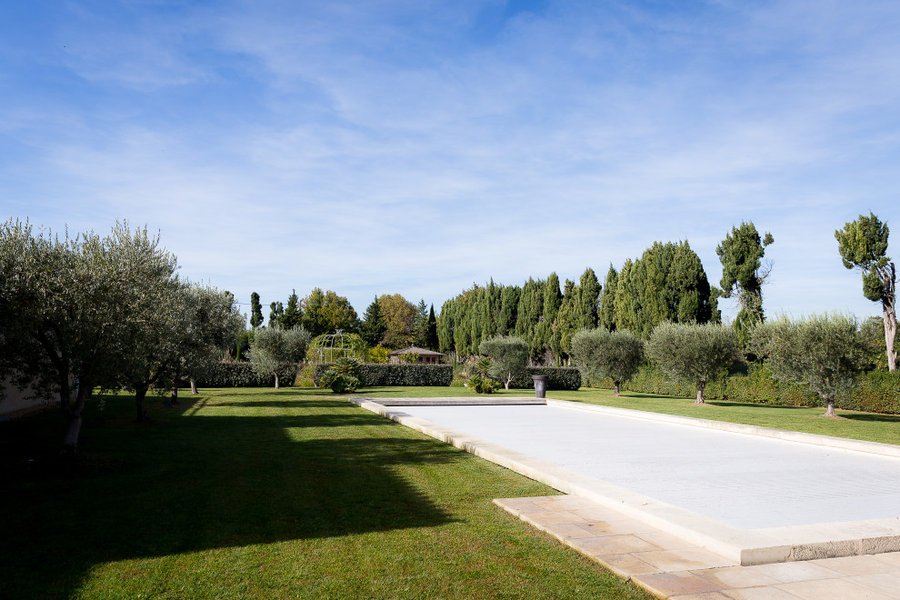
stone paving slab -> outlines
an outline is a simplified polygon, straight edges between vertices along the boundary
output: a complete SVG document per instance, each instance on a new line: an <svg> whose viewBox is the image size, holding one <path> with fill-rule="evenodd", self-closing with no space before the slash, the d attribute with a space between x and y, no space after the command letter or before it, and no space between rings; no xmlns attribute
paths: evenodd
<svg viewBox="0 0 900 600"><path fill-rule="evenodd" d="M811 561L742 566L725 556L695 545L690 541L650 527L645 523L577 496L560 495L540 497L495 499L494 503L508 512L594 560L619 576L630 579L656 596L676 600L883 600L900 600L900 553L820 559Z"/></svg>

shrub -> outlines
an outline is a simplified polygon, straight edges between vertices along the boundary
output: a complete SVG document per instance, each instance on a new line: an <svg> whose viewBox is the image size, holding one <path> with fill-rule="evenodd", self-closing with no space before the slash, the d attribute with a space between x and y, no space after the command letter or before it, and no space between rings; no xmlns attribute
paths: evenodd
<svg viewBox="0 0 900 600"><path fill-rule="evenodd" d="M399 364L367 364L360 364L360 379L365 382L365 386L450 386L453 376L453 365ZM328 364L320 364L315 366L315 377L318 384L325 371L326 373L332 366Z"/></svg>
<svg viewBox="0 0 900 600"><path fill-rule="evenodd" d="M385 364L389 362L390 350L382 346L376 346L368 350L368 363Z"/></svg>
<svg viewBox="0 0 900 600"><path fill-rule="evenodd" d="M333 392L340 393L354 392L359 388L361 383L359 379L351 375L338 373L333 375L330 385Z"/></svg>
<svg viewBox="0 0 900 600"><path fill-rule="evenodd" d="M483 377L475 373L474 375L470 376L466 384L469 390L479 393L489 394L493 393L499 384L490 378L488 377Z"/></svg>

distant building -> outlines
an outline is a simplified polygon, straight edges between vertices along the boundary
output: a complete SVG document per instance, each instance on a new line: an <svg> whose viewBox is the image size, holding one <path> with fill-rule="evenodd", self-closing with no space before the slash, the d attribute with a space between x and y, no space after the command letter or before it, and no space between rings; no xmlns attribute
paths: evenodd
<svg viewBox="0 0 900 600"><path fill-rule="evenodd" d="M416 347L415 346L391 352L389 358L391 364L400 364L402 355L418 355L417 364L439 364L441 358L443 354L429 350Z"/></svg>

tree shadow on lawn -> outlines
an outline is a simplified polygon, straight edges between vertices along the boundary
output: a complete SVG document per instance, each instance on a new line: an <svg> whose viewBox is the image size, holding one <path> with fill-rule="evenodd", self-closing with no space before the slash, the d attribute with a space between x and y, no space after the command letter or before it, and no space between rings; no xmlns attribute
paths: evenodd
<svg viewBox="0 0 900 600"><path fill-rule="evenodd" d="M849 420L871 422L877 422L900 423L900 415L896 415L876 413L853 412L841 411L840 416Z"/></svg>
<svg viewBox="0 0 900 600"><path fill-rule="evenodd" d="M47 415L30 422L0 423L0 451L7 459L0 463L0 533L4 542L0 557L0 598L65 598L75 593L93 566L117 560L153 557L218 548L417 527L429 527L451 522L454 518L401 478L395 470L405 465L450 463L461 459L457 450L430 441L404 437L397 426L376 417L333 414L261 417L232 416L186 417L156 406L149 426L127 421L125 414L87 416L82 437L82 452L73 468L59 469L54 461L39 457L36 466L21 468L36 442L53 439L58 448L59 422ZM335 429L339 425L373 425L386 425L382 437L360 437L360 431Z"/></svg>

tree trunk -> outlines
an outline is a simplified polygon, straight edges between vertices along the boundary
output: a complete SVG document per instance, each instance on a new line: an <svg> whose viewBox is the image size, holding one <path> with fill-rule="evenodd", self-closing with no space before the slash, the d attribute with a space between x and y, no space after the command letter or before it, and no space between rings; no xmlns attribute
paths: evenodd
<svg viewBox="0 0 900 600"><path fill-rule="evenodd" d="M135 387L136 415L138 422L143 422L147 420L144 401L149 386L143 385Z"/></svg>
<svg viewBox="0 0 900 600"><path fill-rule="evenodd" d="M615 391L614 395L617 397L620 397L620 381L614 381L614 385Z"/></svg>
<svg viewBox="0 0 900 600"><path fill-rule="evenodd" d="M86 398L90 393L92 386L82 385L76 384L74 393L75 399L67 405L65 412L67 421L63 444L63 454L74 455L77 451L77 447L83 418L82 413Z"/></svg>
<svg viewBox="0 0 900 600"><path fill-rule="evenodd" d="M197 387L196 382L194 378L190 378L191 394L194 395L198 395L199 393Z"/></svg>
<svg viewBox="0 0 900 600"><path fill-rule="evenodd" d="M512 374L508 373L504 386L507 391L509 390L509 386L512 380Z"/></svg>
<svg viewBox="0 0 900 600"><path fill-rule="evenodd" d="M279 377L277 372L275 372L275 389L279 389Z"/></svg>
<svg viewBox="0 0 900 600"><path fill-rule="evenodd" d="M173 405L179 405L178 396L178 388L177 383L174 383L171 391L170 404Z"/></svg>
<svg viewBox="0 0 900 600"><path fill-rule="evenodd" d="M704 404L703 392L707 381L700 381L698 385L698 390L695 402L695 404Z"/></svg>
<svg viewBox="0 0 900 600"><path fill-rule="evenodd" d="M883 317L885 334L887 361L889 371L896 371L897 353L894 347L894 343L897 330L896 311L896 274L894 262L889 264L889 274L886 270L883 280L884 280L885 292L882 299L883 309Z"/></svg>
<svg viewBox="0 0 900 600"><path fill-rule="evenodd" d="M826 398L826 411L824 416L829 417L835 417L834 404L834 398Z"/></svg>

